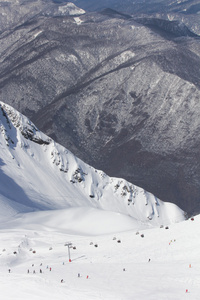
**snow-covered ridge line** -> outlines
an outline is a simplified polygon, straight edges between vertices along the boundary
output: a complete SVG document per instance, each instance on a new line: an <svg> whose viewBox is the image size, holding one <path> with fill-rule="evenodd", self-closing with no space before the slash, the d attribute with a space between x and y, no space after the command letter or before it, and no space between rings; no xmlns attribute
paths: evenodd
<svg viewBox="0 0 200 300"><path fill-rule="evenodd" d="M75 15L78 15L85 14L85 11L82 9L76 6L74 3L69 2L65 5L63 5L58 7L58 11L65 15L66 14L73 15L71 16Z"/></svg>
<svg viewBox="0 0 200 300"><path fill-rule="evenodd" d="M0 102L1 109L3 113L3 114L6 118L10 128L11 130L11 123L16 128L18 128L21 133L25 138L33 141L40 144L49 144L51 141L51 139L40 132L37 128L32 122L10 106L5 104L2 102Z"/></svg>
<svg viewBox="0 0 200 300"><path fill-rule="evenodd" d="M170 203L165 203L155 197L155 196L132 184L123 179L109 177L104 172L97 170L83 162L62 146L58 144L41 132L38 129L30 120L10 106L0 102L1 111L0 122L0 143L3 165L2 170L24 192L22 204L28 206L30 211L34 209L58 209L70 207L75 207L88 206L100 209L121 213L130 216L139 221L153 225L168 224L172 222L176 222L184 219L184 212L175 205ZM9 191L9 198L19 203L18 195ZM2 191L6 194L6 190L2 187L0 182L0 196Z"/></svg>

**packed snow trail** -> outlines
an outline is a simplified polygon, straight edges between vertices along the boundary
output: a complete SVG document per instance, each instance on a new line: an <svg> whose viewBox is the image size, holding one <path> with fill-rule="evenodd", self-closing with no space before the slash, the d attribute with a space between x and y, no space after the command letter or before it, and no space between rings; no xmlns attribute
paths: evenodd
<svg viewBox="0 0 200 300"><path fill-rule="evenodd" d="M110 234L108 229L106 235L102 225L102 234L94 235L93 225L85 220L85 228L87 227L87 234L70 233L69 229L57 228L56 218L52 218L51 227L45 225L45 214L43 221L40 215L37 227L25 218L21 218L21 224L16 220L17 228L15 228L15 221L1 224L0 241L2 248L0 252L0 266L1 298L9 300L28 299L33 300L40 299L61 300L69 297L74 300L83 299L87 300L102 299L130 300L135 299L140 300L171 299L190 299L195 300L199 299L200 281L200 267L199 254L200 242L199 238L200 230L200 216L196 216L193 221L189 220L176 224L170 225L168 229L162 228L130 230L118 232L118 225L115 233ZM68 260L68 253L65 243L70 241L75 249L71 248L71 264ZM95 214L98 223L99 215ZM77 229L79 220L77 219Z"/></svg>

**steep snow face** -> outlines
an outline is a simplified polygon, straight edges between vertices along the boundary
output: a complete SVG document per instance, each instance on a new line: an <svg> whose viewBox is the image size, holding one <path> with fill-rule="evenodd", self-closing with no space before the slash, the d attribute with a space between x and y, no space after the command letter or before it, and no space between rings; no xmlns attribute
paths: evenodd
<svg viewBox="0 0 200 300"><path fill-rule="evenodd" d="M109 177L104 172L97 170L86 164L75 156L65 148L55 142L37 129L31 121L10 106L0 102L0 151L1 155L0 160L0 202L4 205L4 209L0 213L3 215L8 214L12 215L19 212L25 212L29 211L59 209L75 207L90 207L123 214L131 217L149 226L153 225L166 224L179 221L184 219L184 212L175 205L170 203L165 203L155 197L155 196L132 184L123 179Z"/></svg>

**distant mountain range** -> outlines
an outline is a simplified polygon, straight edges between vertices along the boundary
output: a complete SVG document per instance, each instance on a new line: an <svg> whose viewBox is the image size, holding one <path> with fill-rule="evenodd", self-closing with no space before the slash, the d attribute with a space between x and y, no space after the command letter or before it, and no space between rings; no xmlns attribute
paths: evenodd
<svg viewBox="0 0 200 300"><path fill-rule="evenodd" d="M150 6L137 3L140 8L131 10L126 1L121 2L115 1L116 7L109 2L109 8L98 12L85 12L86 6L80 5L81 9L65 1L21 1L1 1L0 12L2 16L0 26L0 86L1 90L0 99L26 115L43 131L87 163L106 172L110 176L121 177L151 192L164 201L174 202L184 210L190 213L200 212L199 194L200 190L199 178L200 174L199 120L200 108L200 26L197 1L179 1L178 5L162 1L158 3L148 2ZM127 5L126 9L114 10L122 7L123 3ZM154 6L154 12L149 8ZM195 14L190 14L195 8ZM84 3L90 5L85 1L79 1Z"/></svg>
<svg viewBox="0 0 200 300"><path fill-rule="evenodd" d="M145 16L167 20L169 19L172 20L174 19L183 22L186 26L190 28L196 33L200 34L200 4L198 0L181 0L177 1L169 0L158 0L160 1L150 0L145 1L137 0L104 0L100 1L88 0L74 0L74 3L78 6L88 11L101 11L108 8L133 16L137 18L139 17L143 18ZM59 2L65 3L66 1L64 0Z"/></svg>
<svg viewBox="0 0 200 300"><path fill-rule="evenodd" d="M153 13L170 13L168 12L180 13L189 15L190 14L197 14L200 10L200 5L198 0L186 0L188 1L182 0L177 1L169 0L149 0L145 1L137 0L104 0L100 1L86 0L74 0L74 3L80 7L84 8L86 10L90 10L92 11L97 10L101 10L108 7L117 10L131 14L146 13L152 14ZM65 0L60 1L52 1L59 4L68 2Z"/></svg>

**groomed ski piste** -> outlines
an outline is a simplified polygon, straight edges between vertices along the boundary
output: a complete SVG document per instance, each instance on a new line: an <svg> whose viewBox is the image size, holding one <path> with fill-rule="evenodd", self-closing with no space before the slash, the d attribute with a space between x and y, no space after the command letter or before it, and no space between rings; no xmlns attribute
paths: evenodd
<svg viewBox="0 0 200 300"><path fill-rule="evenodd" d="M129 221L110 212L100 212L96 210L85 209L84 219L81 209L73 209L65 212L70 215L71 230L64 231L65 224L64 211L53 211L49 215L45 212L32 213L11 222L1 224L0 237L1 248L0 253L0 269L1 299L11 300L34 299L70 299L77 300L81 299L88 300L101 299L130 300L135 299L139 300L174 299L199 299L200 283L200 260L199 256L200 242L200 216L195 216L193 222L191 219L165 227L150 229L132 230ZM71 243L70 254L70 263L67 243ZM77 218L80 213L80 222ZM106 218L105 225L103 219Z"/></svg>
<svg viewBox="0 0 200 300"><path fill-rule="evenodd" d="M101 171L96 170L75 157L72 153L43 134L25 117L9 106L1 102L0 107L0 262L0 285L1 299L12 300L53 299L51 300L76 299L92 300L96 299L115 300L199 299L200 283L200 261L199 257L200 241L199 236L200 226L200 216L195 216L193 220L185 220L185 213L173 203L164 203L153 195L136 186L122 179L109 177Z"/></svg>

